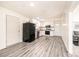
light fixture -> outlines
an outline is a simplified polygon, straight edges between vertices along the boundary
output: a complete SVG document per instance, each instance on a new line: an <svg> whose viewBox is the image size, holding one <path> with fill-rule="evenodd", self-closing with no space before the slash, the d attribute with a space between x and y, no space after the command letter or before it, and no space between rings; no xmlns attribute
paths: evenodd
<svg viewBox="0 0 79 59"><path fill-rule="evenodd" d="M34 2L33 4L31 1L30 6L34 6Z"/></svg>

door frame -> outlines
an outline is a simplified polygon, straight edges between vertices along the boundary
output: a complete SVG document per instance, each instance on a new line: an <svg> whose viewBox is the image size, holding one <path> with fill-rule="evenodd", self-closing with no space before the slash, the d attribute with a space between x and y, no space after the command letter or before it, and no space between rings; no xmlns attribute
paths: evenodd
<svg viewBox="0 0 79 59"><path fill-rule="evenodd" d="M7 45L7 16L11 16L15 17L19 19L20 18L13 15L8 15L7 13L6 18L6 42L5 40L6 47L10 47ZM19 23L19 31L20 29L20 21ZM11 46L11 45L10 44L10 46Z"/></svg>

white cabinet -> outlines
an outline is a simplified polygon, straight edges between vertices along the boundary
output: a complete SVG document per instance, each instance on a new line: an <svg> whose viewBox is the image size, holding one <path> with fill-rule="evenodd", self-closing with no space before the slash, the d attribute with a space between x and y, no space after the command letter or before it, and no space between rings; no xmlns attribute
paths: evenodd
<svg viewBox="0 0 79 59"><path fill-rule="evenodd" d="M45 31L40 31L39 37L40 36L44 36L45 35Z"/></svg>

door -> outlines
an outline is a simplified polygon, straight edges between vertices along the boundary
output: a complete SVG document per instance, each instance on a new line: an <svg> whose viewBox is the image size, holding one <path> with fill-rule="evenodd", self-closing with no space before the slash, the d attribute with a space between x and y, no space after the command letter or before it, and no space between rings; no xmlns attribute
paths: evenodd
<svg viewBox="0 0 79 59"><path fill-rule="evenodd" d="M9 46L17 43L20 42L20 38L19 40L20 34L20 25L19 18L18 18L14 16L7 15L6 19L7 17L7 36L6 45Z"/></svg>

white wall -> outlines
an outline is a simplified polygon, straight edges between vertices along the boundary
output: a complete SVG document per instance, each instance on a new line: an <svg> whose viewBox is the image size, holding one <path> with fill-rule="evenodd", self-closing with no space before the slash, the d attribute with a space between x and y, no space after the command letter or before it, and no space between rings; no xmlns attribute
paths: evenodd
<svg viewBox="0 0 79 59"><path fill-rule="evenodd" d="M5 22L6 24L5 20L2 20L6 18L5 17L4 12L3 14L0 10L0 49L7 47L6 46L6 39L5 41L6 37L6 32L5 28L6 30L5 25L6 25Z"/></svg>
<svg viewBox="0 0 79 59"><path fill-rule="evenodd" d="M69 52L69 54L72 54L72 53L75 54L75 52L73 52L73 42L72 42L72 21L73 19L76 20L76 19L79 20L79 19L77 19L77 17L75 17L75 19L74 19L74 16L76 16L77 15L79 17L78 15L79 15L79 13L78 12L76 14L75 13L73 14L74 9L76 8L77 5L76 2L73 2L69 10L65 12L65 13L62 19L63 19L62 26L61 26L61 32L62 32L63 41L64 41L65 45L66 46L68 52ZM77 50L74 50L75 51L77 52ZM78 11L79 9L77 9ZM78 13L78 15L77 14ZM75 15L73 16L73 15ZM65 21L64 20L65 20ZM65 24L65 25L64 25Z"/></svg>
<svg viewBox="0 0 79 59"><path fill-rule="evenodd" d="M68 34L69 29L68 28L69 24L68 26L69 21L68 23L69 18L68 20L68 14L66 12L61 18L61 26L60 24L62 38L67 50L68 50L68 46L69 48L68 43L68 39L69 35Z"/></svg>
<svg viewBox="0 0 79 59"><path fill-rule="evenodd" d="M55 30L53 34L55 36L61 36L61 28L60 24L55 24Z"/></svg>
<svg viewBox="0 0 79 59"><path fill-rule="evenodd" d="M10 10L6 9L2 7L0 7L0 49L2 49L6 47L6 15L9 15L18 17L20 21L20 29L21 33L20 31L20 37L21 39L19 39L21 43L22 40L22 23L27 21L24 21L28 19L22 15L20 15L20 14Z"/></svg>
<svg viewBox="0 0 79 59"><path fill-rule="evenodd" d="M69 29L71 30L69 38L70 36L70 39L69 39L71 43L69 43L70 47L69 48L73 47L72 48L71 50L70 50L72 55L77 56L79 56L79 46L75 46L73 43L72 35L73 27L72 26L74 22L79 22L79 5L77 5L77 6L71 13L70 11L70 15L68 16L70 16L69 20L71 21L69 22L73 22L69 24L71 25Z"/></svg>
<svg viewBox="0 0 79 59"><path fill-rule="evenodd" d="M51 31L50 34L50 36L55 36L53 35L57 36L61 36L61 31L60 27L62 26L60 26L61 20L60 22L61 18L59 17L54 17L56 18L53 18L49 19L51 18L47 19L43 19L46 21L39 21L36 19L32 19L32 22L38 25L40 25L36 27L38 27L38 30L40 26L43 27L47 26L45 25L50 25L55 27L55 31ZM40 32L40 36L46 35L45 34L45 30L41 31Z"/></svg>
<svg viewBox="0 0 79 59"><path fill-rule="evenodd" d="M41 26L45 27L45 25L49 25L54 26L55 30L53 31L51 31L50 36L61 36L61 31L60 26L61 20L60 22L61 18L59 17L57 18L56 16L55 18L47 19L46 20L48 21L42 22L41 21ZM45 31L39 31L41 32L40 35L41 37L41 35L45 35ZM52 29L52 28L51 27L51 29Z"/></svg>

